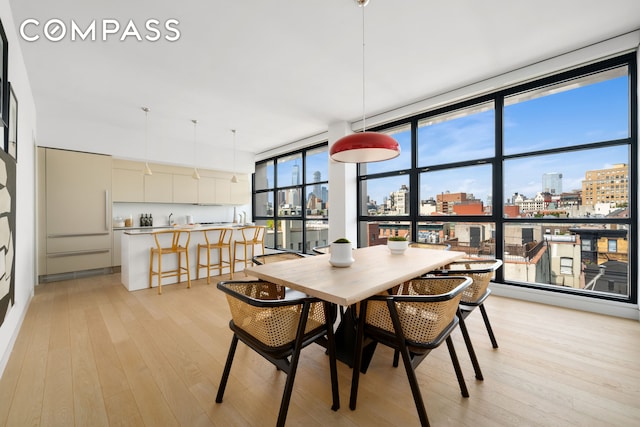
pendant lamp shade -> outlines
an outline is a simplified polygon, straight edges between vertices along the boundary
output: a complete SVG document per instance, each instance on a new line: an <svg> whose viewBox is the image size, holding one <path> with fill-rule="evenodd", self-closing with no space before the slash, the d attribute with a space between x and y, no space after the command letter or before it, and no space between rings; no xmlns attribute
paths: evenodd
<svg viewBox="0 0 640 427"><path fill-rule="evenodd" d="M330 150L330 157L335 161L349 163L362 163L375 162L387 160L397 157L400 153L400 146L394 138L388 135L374 132L362 132L349 135L340 139L333 144Z"/></svg>
<svg viewBox="0 0 640 427"><path fill-rule="evenodd" d="M355 0L358 6L362 8L362 99L363 132L352 134L339 139L332 146L330 150L330 157L333 161L348 163L362 163L375 162L387 160L397 157L400 153L400 147L397 141L389 135L366 131L365 98L365 19L364 8L369 2L369 0Z"/></svg>

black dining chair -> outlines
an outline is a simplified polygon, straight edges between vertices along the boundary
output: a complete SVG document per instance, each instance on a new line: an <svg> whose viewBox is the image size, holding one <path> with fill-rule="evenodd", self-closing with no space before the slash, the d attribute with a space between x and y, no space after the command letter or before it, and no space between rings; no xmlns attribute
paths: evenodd
<svg viewBox="0 0 640 427"><path fill-rule="evenodd" d="M399 294L387 295L378 294L362 301L359 308L358 331L356 341L356 353L352 375L352 381L350 401L350 407L353 411L356 407L360 373L362 369L362 357L365 347L372 349L379 343L398 351L403 361L420 421L423 426L429 425L428 419L415 371L417 367L431 351L446 342L463 398L469 396L452 340L449 336L459 323L457 315L459 302L463 291L471 285L471 279L467 277L442 277L424 278L420 277L403 283Z"/></svg>
<svg viewBox="0 0 640 427"><path fill-rule="evenodd" d="M238 342L241 341L287 375L276 426L284 426L292 393L301 350L317 341L326 345L329 356L330 373L333 401L332 410L338 410L340 405L337 374L335 341L333 335L333 323L335 319L335 310L331 304L276 284L260 280L251 281L226 281L218 283L217 287L225 293L232 317L229 326L233 333L233 337L215 401L221 404Z"/></svg>

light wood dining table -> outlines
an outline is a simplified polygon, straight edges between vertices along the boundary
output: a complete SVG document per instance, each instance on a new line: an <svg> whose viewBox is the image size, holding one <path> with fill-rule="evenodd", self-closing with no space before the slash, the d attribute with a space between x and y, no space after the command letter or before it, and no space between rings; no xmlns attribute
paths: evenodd
<svg viewBox="0 0 640 427"><path fill-rule="evenodd" d="M290 261L267 263L246 268L245 272L252 276L297 290L326 301L342 306L349 306L403 282L432 271L466 255L464 252L438 250L419 248L409 248L401 255L391 254L386 245L377 245L353 250L354 263L349 267L334 267L329 262L329 254L313 256Z"/></svg>
<svg viewBox="0 0 640 427"><path fill-rule="evenodd" d="M349 267L334 267L329 262L330 255L326 254L285 261L269 263L246 268L245 272L249 275L305 293L309 295L347 308L334 336L337 354L337 358L351 367L353 363L356 328L355 313L350 307L360 301L391 288L403 282L427 273L465 256L464 252L439 250L409 247L402 255L391 254L386 245L379 245L352 250L354 261ZM368 366L375 347L363 351L362 367Z"/></svg>

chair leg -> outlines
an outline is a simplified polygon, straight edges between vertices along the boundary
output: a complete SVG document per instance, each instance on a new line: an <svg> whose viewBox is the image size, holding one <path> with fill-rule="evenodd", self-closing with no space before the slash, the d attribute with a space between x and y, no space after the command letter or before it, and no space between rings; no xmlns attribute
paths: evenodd
<svg viewBox="0 0 640 427"><path fill-rule="evenodd" d="M484 322L490 338L492 345L493 349L498 348L498 344L495 337L485 308L483 304L479 304L481 305L479 306Z"/></svg>
<svg viewBox="0 0 640 427"><path fill-rule="evenodd" d="M149 272L149 288L152 288L153 268L152 269L153 262L153 251L151 248L150 253Z"/></svg>
<svg viewBox="0 0 640 427"><path fill-rule="evenodd" d="M222 256L223 256L222 252L222 248L218 247L217 249L218 259L218 276L222 275Z"/></svg>
<svg viewBox="0 0 640 427"><path fill-rule="evenodd" d="M197 257L196 262L197 260L196 276L196 280L199 280L200 271L201 255L201 248L198 244L197 249Z"/></svg>
<svg viewBox="0 0 640 427"><path fill-rule="evenodd" d="M185 253L186 267L187 278L188 284L187 288L191 288L191 284L190 267L189 259L188 248L187 248L184 253Z"/></svg>
<svg viewBox="0 0 640 427"><path fill-rule="evenodd" d="M458 309L459 326L463 336L468 352L470 358L475 372L475 378L479 380L483 380L483 375L473 347L463 315L460 309Z"/></svg>
<svg viewBox="0 0 640 427"><path fill-rule="evenodd" d="M232 255L230 258L230 279L233 280L234 270L235 270L236 256L236 247L235 243L231 246L233 246ZM230 250L230 255L231 255L231 248Z"/></svg>
<svg viewBox="0 0 640 427"><path fill-rule="evenodd" d="M217 403L222 403L224 393L230 372L231 367L234 357L238 342L238 337L234 333L232 340L223 373L220 383L215 401Z"/></svg>
<svg viewBox="0 0 640 427"><path fill-rule="evenodd" d="M294 346L294 350L292 354L284 390L279 412L278 419L276 425L278 427L284 427L287 415L289 403L291 398L295 377L299 360L302 347L305 330L310 307L310 303L305 303L301 315L299 324L297 329L296 340Z"/></svg>
<svg viewBox="0 0 640 427"><path fill-rule="evenodd" d="M449 335L446 339L446 342L454 368L459 384L461 391L462 397L469 397L469 394L466 385L459 362L453 345L453 341Z"/></svg>
<svg viewBox="0 0 640 427"><path fill-rule="evenodd" d="M158 270L157 274L158 280L158 294L161 295L162 293L161 283L162 277L162 252L158 252L157 257L158 255Z"/></svg>

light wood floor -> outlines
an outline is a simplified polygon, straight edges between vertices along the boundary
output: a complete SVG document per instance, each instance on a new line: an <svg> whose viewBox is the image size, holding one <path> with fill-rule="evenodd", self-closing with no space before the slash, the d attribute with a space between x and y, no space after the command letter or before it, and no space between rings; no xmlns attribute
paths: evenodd
<svg viewBox="0 0 640 427"><path fill-rule="evenodd" d="M285 376L240 343L223 403L217 405L214 400L231 336L228 309L222 293L203 280L195 281L189 291L184 284L163 287L163 296L158 296L156 290L126 291L117 274L39 285L0 385L0 425L25 427L35 425L68 426L201 426L274 426ZM478 311L467 319L486 380L476 382L459 330L453 334L470 394L468 400L461 397L445 345L433 352L417 369L431 425L475 426L640 426L640 324L636 321L608 317L491 296L486 304L501 348L492 350ZM289 411L288 425L327 426L419 425L404 369L391 367L392 352L383 347L377 352L367 374L362 376L357 411L348 410L351 370L339 362L341 410L332 412L328 364L323 348L313 345L303 352Z"/></svg>

